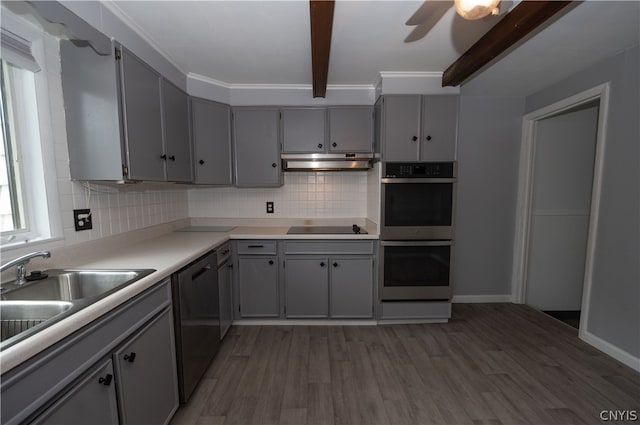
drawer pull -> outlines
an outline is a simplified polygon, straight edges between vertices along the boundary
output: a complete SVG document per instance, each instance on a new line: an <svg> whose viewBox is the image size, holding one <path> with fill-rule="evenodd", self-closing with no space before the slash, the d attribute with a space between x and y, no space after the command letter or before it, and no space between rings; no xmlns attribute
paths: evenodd
<svg viewBox="0 0 640 425"><path fill-rule="evenodd" d="M108 374L104 377L100 377L98 381L101 385L102 384L106 386L109 386L112 381L113 377L113 375L112 374Z"/></svg>
<svg viewBox="0 0 640 425"><path fill-rule="evenodd" d="M248 248L264 248L264 245L248 245Z"/></svg>

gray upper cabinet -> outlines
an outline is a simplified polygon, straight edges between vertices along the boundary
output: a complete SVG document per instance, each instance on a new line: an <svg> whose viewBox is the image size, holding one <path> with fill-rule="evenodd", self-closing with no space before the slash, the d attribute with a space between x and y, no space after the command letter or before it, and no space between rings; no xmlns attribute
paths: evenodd
<svg viewBox="0 0 640 425"><path fill-rule="evenodd" d="M329 151L338 153L341 152L373 152L373 107L362 106L360 107L328 107L329 133Z"/></svg>
<svg viewBox="0 0 640 425"><path fill-rule="evenodd" d="M189 182L193 181L192 172L191 143L189 135L189 99L186 93L166 80L162 78L162 97L164 132L164 153L166 156L166 176L168 181L179 182Z"/></svg>
<svg viewBox="0 0 640 425"><path fill-rule="evenodd" d="M236 187L270 187L282 185L282 176L280 162L279 135L279 110L275 108L233 108L233 135L235 154Z"/></svg>
<svg viewBox="0 0 640 425"><path fill-rule="evenodd" d="M161 181L165 180L165 164L166 156L163 147L160 76L155 70L124 48L121 48L121 80L126 149L127 154L130 179L139 180Z"/></svg>
<svg viewBox="0 0 640 425"><path fill-rule="evenodd" d="M455 161L457 133L458 101L458 96L444 95L433 95L431 96L423 96L422 113L422 127L421 160L426 161Z"/></svg>
<svg viewBox="0 0 640 425"><path fill-rule="evenodd" d="M326 110L323 108L290 108L281 110L282 116L281 122L282 128L282 151L285 153L324 153L326 150L325 125L326 119Z"/></svg>
<svg viewBox="0 0 640 425"><path fill-rule="evenodd" d="M99 56L91 47L75 45L71 41L61 40L60 47L63 91L70 163L71 178L75 180L117 181L136 180L190 182L192 178L191 144L189 132L189 105L186 93L162 78L160 74L124 47L115 46L113 55Z"/></svg>
<svg viewBox="0 0 640 425"><path fill-rule="evenodd" d="M382 100L381 125L380 130L383 161L455 161L456 138L457 134L458 97L450 95L385 95Z"/></svg>
<svg viewBox="0 0 640 425"><path fill-rule="evenodd" d="M229 106L204 99L191 98L191 108L194 154L194 180L196 184L233 185L231 126L231 110Z"/></svg>
<svg viewBox="0 0 640 425"><path fill-rule="evenodd" d="M394 96L390 95L383 98L383 110L382 114L383 124L382 128L383 146L383 159L386 161L415 161L419 159L420 118L421 97L419 95L401 96Z"/></svg>

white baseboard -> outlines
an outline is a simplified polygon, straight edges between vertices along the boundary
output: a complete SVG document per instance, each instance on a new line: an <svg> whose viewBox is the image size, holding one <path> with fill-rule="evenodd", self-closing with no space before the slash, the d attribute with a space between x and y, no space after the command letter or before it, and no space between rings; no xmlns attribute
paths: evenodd
<svg viewBox="0 0 640 425"><path fill-rule="evenodd" d="M373 326L377 325L377 320L347 320L325 319L241 319L239 320L234 320L232 325L247 326L297 326L301 325L310 326Z"/></svg>
<svg viewBox="0 0 640 425"><path fill-rule="evenodd" d="M512 296L509 294L504 294L500 295L454 295L452 299L452 303L508 303L512 302Z"/></svg>
<svg viewBox="0 0 640 425"><path fill-rule="evenodd" d="M610 356L638 372L640 372L640 359L602 339L586 331L580 330L579 333L579 338L586 342L595 348Z"/></svg>

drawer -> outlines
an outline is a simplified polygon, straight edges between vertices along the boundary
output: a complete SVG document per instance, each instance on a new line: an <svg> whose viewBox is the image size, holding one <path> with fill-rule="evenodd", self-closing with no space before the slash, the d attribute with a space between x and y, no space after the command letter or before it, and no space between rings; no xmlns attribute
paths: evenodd
<svg viewBox="0 0 640 425"><path fill-rule="evenodd" d="M255 240L248 240L246 241L237 241L237 250L238 254L247 255L275 255L277 252L276 241Z"/></svg>
<svg viewBox="0 0 640 425"><path fill-rule="evenodd" d="M373 254L374 250L374 241L321 241L317 240L309 241L298 240L300 241L285 241L285 254L327 254L331 255L340 254Z"/></svg>

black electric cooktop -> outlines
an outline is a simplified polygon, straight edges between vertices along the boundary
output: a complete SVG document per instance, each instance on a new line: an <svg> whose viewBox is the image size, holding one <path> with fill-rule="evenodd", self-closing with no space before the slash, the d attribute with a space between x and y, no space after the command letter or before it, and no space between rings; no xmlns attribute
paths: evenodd
<svg viewBox="0 0 640 425"><path fill-rule="evenodd" d="M294 226L289 228L287 234L367 234L367 231L356 225L350 226Z"/></svg>

